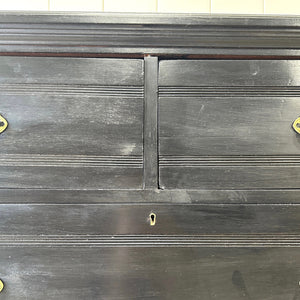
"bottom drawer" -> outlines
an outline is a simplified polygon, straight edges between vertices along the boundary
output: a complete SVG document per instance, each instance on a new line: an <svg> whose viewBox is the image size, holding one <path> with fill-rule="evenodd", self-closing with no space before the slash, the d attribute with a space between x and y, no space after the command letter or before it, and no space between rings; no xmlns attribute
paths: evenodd
<svg viewBox="0 0 300 300"><path fill-rule="evenodd" d="M287 249L277 248L176 248L115 247L111 248L65 247L60 248L52 247L37 247L31 246L18 248L1 248L0 253L0 275L5 284L4 288L1 294L1 299L105 299L209 299L231 300L250 299L278 300L299 299L300 295L299 283L300 277L300 253L298 249L294 248Z"/></svg>

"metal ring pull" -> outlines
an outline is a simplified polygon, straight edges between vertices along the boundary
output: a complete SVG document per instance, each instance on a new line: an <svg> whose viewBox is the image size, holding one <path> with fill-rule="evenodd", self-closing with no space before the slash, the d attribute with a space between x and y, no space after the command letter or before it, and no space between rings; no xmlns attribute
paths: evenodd
<svg viewBox="0 0 300 300"><path fill-rule="evenodd" d="M0 134L6 130L8 126L8 122L0 113Z"/></svg>

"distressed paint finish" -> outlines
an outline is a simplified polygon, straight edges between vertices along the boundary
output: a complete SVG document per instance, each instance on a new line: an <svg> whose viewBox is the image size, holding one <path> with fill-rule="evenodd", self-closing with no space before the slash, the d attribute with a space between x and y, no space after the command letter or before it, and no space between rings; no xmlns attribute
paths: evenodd
<svg viewBox="0 0 300 300"><path fill-rule="evenodd" d="M292 124L300 112L300 84L299 79L300 65L298 61L275 60L175 60L161 62L159 79L160 143L160 180L162 185L169 188L222 189L259 189L298 188L300 180L299 164L300 160L300 139L292 128Z"/></svg>
<svg viewBox="0 0 300 300"><path fill-rule="evenodd" d="M229 299L234 300L247 299L263 299L270 300L297 299L299 295L299 249L288 249L226 248L174 248L96 248L45 248L29 247L24 249L20 248L7 248L1 249L3 279L11 284L6 287L0 298L7 299L43 299L46 292L48 299L178 299L184 298L193 299ZM288 259L282 260L283 255Z"/></svg>
<svg viewBox="0 0 300 300"><path fill-rule="evenodd" d="M72 53L82 54L130 55L157 54L165 56L198 55L221 56L225 55L288 56L294 56L299 57L300 53L299 24L299 17L291 17L239 16L240 15L228 16L218 15L209 17L202 14L158 14L136 13L127 14L117 13L47 13L2 12L1 16L0 41L0 52L33 53L33 52L44 53L52 52L56 54Z"/></svg>
<svg viewBox="0 0 300 300"><path fill-rule="evenodd" d="M273 207L269 205L225 204L195 204L131 203L123 204L111 203L85 204L83 199L80 203L68 204L43 204L39 203L19 204L1 204L1 216L0 223L1 245L3 240L12 241L14 237L26 240L32 236L34 239L49 240L54 237L60 238L62 243L68 241L63 238L77 237L79 244L96 245L99 240L106 238L114 243L113 237L124 237L124 243L128 239L134 240L137 245L141 244L144 237L154 240L159 245L171 237L180 244L185 244L189 239L198 238L199 243L209 242L216 245L223 244L219 238L224 235L223 242L230 244L241 236L245 237L244 243L249 246L256 246L251 239L247 241L247 236L255 238L259 245L284 243L288 245L299 246L300 234L298 228L298 221L300 213L300 206L277 205ZM156 226L151 226L148 217L152 210L157 215ZM174 245L174 241L169 243ZM268 237L274 240L266 239Z"/></svg>
<svg viewBox="0 0 300 300"><path fill-rule="evenodd" d="M145 82L144 123L144 186L146 189L151 188L157 188L159 183L158 182L158 126L158 57L151 57L147 56L149 57L145 57Z"/></svg>
<svg viewBox="0 0 300 300"><path fill-rule="evenodd" d="M142 186L143 148L143 134L142 130L143 118L143 60L78 58L0 57L0 83L1 111L10 123L8 130L1 136L0 173L0 187L19 188L83 188L87 189L108 188L138 188Z"/></svg>
<svg viewBox="0 0 300 300"><path fill-rule="evenodd" d="M300 114L299 18L222 17L157 14L63 14L7 13L1 13L0 40L0 112L10 124L0 137L0 279L5 283L0 299L49 299L218 299L227 300L254 299L275 300L300 299L300 257L299 136L291 126ZM155 225L151 225L151 215L155 216Z"/></svg>

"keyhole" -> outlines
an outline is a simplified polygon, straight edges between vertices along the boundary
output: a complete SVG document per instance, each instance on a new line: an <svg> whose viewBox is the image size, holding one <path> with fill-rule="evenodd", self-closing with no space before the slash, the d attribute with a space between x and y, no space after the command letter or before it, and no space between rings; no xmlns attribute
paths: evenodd
<svg viewBox="0 0 300 300"><path fill-rule="evenodd" d="M3 121L2 123L0 120L0 127L4 126L5 125Z"/></svg>
<svg viewBox="0 0 300 300"><path fill-rule="evenodd" d="M296 126L298 128L300 128L300 123L297 123Z"/></svg>
<svg viewBox="0 0 300 300"><path fill-rule="evenodd" d="M152 213L151 213L149 217L150 221L150 225L153 226L155 225L156 221L156 214Z"/></svg>

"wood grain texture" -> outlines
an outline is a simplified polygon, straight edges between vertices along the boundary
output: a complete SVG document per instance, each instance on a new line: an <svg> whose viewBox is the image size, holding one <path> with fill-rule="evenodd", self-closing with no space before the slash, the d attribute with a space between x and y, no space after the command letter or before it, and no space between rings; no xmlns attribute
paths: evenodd
<svg viewBox="0 0 300 300"><path fill-rule="evenodd" d="M0 137L0 278L5 284L1 299L147 299L300 300L299 280L300 214L299 182L300 140L290 125L300 114L300 63L299 17L278 18L135 14L23 13L2 12L0 18L0 113L9 121L9 127ZM156 226L150 226L150 216L156 214Z"/></svg>
<svg viewBox="0 0 300 300"><path fill-rule="evenodd" d="M300 65L298 61L278 60L208 60L168 60L160 62L159 87L165 86L178 87L182 86L191 87L233 87L251 87L255 86L268 88L266 87L291 86L299 86Z"/></svg>
<svg viewBox="0 0 300 300"><path fill-rule="evenodd" d="M143 86L143 61L134 59L130 60L126 59L109 59L77 58L49 57L45 58L39 57L12 57L2 56L0 62L1 67L0 72L0 84L51 84L62 85L69 84L80 85L100 85L133 86Z"/></svg>
<svg viewBox="0 0 300 300"><path fill-rule="evenodd" d="M216 166L212 167L206 166L195 166L191 167L187 166L181 167L161 167L160 174L160 181L162 186L169 188L187 189L191 188L206 189L233 189L244 189L248 190L255 189L295 189L299 188L300 173L299 166L258 166L254 165L250 167L248 163L243 164L245 165L237 166L232 165L226 166Z"/></svg>
<svg viewBox="0 0 300 300"><path fill-rule="evenodd" d="M212 204L216 205L239 204L251 204L272 205L283 204L287 205L300 204L299 189L272 190L238 190L194 189L150 189L144 190L140 189L120 190L109 190L105 189L99 190L85 190L75 189L71 190L61 189L10 189L0 188L0 203L3 204L93 204L150 204L167 204L171 205L176 204Z"/></svg>
<svg viewBox="0 0 300 300"><path fill-rule="evenodd" d="M30 295L30 299L41 299L46 290L48 299L86 299L103 298L144 299L148 297L163 299L168 299L170 295L175 299L184 294L191 299L215 295L223 299L239 299L243 294L265 299L283 299L299 295L298 283L299 277L298 254L299 240L299 205L201 205L131 204L75 204L76 198L84 202L88 195L95 197L100 192L32 191L26 190L28 202L39 194L42 200L49 198L58 201L65 196L73 198L73 204L61 205L41 204L2 204L0 211L0 259L2 267L1 278L5 283L5 289L1 295L5 299L22 299ZM24 196L24 191L7 191L7 197L17 200ZM154 227L150 226L147 219L151 210L157 214L157 223ZM109 289L108 285L113 281L118 284L118 288ZM107 194L106 198L109 202L113 198ZM1 189L1 200L6 197Z"/></svg>
<svg viewBox="0 0 300 300"><path fill-rule="evenodd" d="M148 57L144 58L145 64L145 86L144 119L144 188L158 188L159 183L158 180L158 168L159 170L158 161L158 57Z"/></svg>
<svg viewBox="0 0 300 300"><path fill-rule="evenodd" d="M87 167L75 166L61 166L57 165L51 166L45 161L42 166L25 166L21 165L17 166L1 166L0 180L1 180L0 188L18 188L22 189L31 188L41 189L45 188L50 189L65 189L69 190L81 188L94 190L97 189L120 189L141 188L142 184L143 168L137 166L128 168L128 167L121 164L112 167L94 166Z"/></svg>
<svg viewBox="0 0 300 300"><path fill-rule="evenodd" d="M222 96L210 98L203 97L193 98L181 97L160 99L160 147L162 155L200 156L205 155L219 156L224 155L295 155L300 154L300 138L291 127L293 122L300 114L300 98L295 97L289 98L283 97L240 97L232 98L229 94Z"/></svg>
<svg viewBox="0 0 300 300"><path fill-rule="evenodd" d="M210 204L198 204L176 203L172 204L154 203L150 204L144 203L94 203L86 204L82 203L68 204L43 204L39 203L19 204L15 203L7 204L1 204L0 235L5 236L25 236L31 236L44 235L45 240L49 236L61 236L63 240L67 235L81 235L84 240L88 236L137 235L137 244L141 236L152 235L149 237L169 236L174 235L174 239L178 236L215 236L215 243L222 234L233 239L240 235L253 236L261 240L261 244L265 240L264 236L271 236L280 241L283 236L293 235L299 239L299 224L300 206L284 204L271 205L237 204ZM152 211L157 215L157 221L155 226L149 226L149 216Z"/></svg>
<svg viewBox="0 0 300 300"><path fill-rule="evenodd" d="M171 206L163 203L143 204L85 204L81 203L65 204L56 204L1 204L1 227L0 247L58 247L95 247L99 248L108 247L226 247L261 247L265 248L286 247L300 247L300 238L297 221L299 214L299 205L278 205L274 207L267 205L201 205L175 204ZM158 218L155 227L149 225L149 213L154 211Z"/></svg>
<svg viewBox="0 0 300 300"><path fill-rule="evenodd" d="M1 235L0 244L1 278L5 283L5 289L2 294L3 298L21 299L30 294L30 299L41 299L46 289L48 298L77 299L88 299L101 298L146 299L150 293L152 298L169 299L170 294L175 300L181 295L186 295L190 300L217 294L220 299L239 299L243 294L264 299L283 299L299 295L298 283L299 279L298 253L299 241L299 206L283 205L270 206L248 205L142 205L135 205L19 205L1 205L1 214L0 223ZM150 211L154 211L159 219L155 227L149 226L147 219ZM108 289L112 281L118 284L118 288Z"/></svg>
<svg viewBox="0 0 300 300"><path fill-rule="evenodd" d="M70 155L110 156L115 155L142 155L143 147L142 142L143 98L130 99L119 96L108 97L98 96L89 97L85 95L75 97L62 95L58 96L33 94L31 95L2 95L1 104L1 112L9 122L9 126L5 133L1 135L1 146L4 150L1 154L21 154Z"/></svg>
<svg viewBox="0 0 300 300"><path fill-rule="evenodd" d="M300 83L298 75L300 66L298 61L252 61L248 60L232 61L213 60L193 61L176 60L176 61L160 61L159 90L160 138L160 179L161 185L169 188L230 189L265 189L298 188L300 178L299 174L300 142L299 136L292 129L291 125L300 113L300 105L298 89Z"/></svg>
<svg viewBox="0 0 300 300"><path fill-rule="evenodd" d="M299 250L294 248L284 249L261 249L253 248L249 249L183 248L161 248L157 249L141 248L109 248L101 249L87 248L83 249L73 248L14 248L16 249L1 249L0 257L2 264L2 278L6 285L0 298L7 299L21 299L28 298L36 300L44 297L47 290L47 299L180 299L184 298L193 299L222 299L227 300L254 299L277 300L289 299L293 300L299 298Z"/></svg>
<svg viewBox="0 0 300 300"><path fill-rule="evenodd" d="M142 186L143 133L142 129L143 117L143 60L59 58L22 58L2 57L0 61L0 93L1 101L0 110L10 124L7 130L0 138L1 148L0 171L1 187L20 188L79 188L137 188Z"/></svg>

